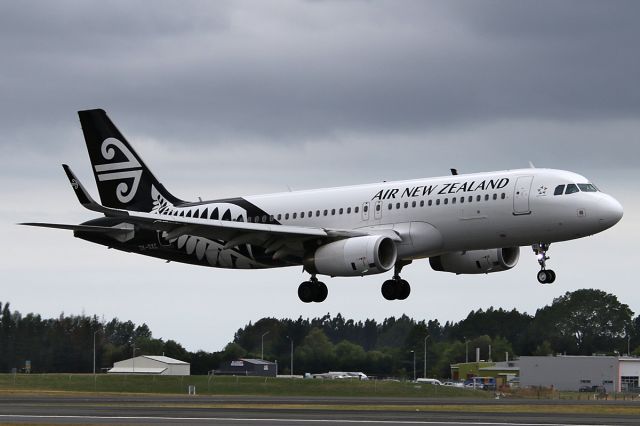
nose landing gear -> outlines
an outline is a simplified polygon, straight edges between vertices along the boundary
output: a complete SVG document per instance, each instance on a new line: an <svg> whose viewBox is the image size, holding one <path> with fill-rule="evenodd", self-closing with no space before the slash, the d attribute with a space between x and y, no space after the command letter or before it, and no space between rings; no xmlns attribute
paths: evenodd
<svg viewBox="0 0 640 426"><path fill-rule="evenodd" d="M318 281L315 275L312 275L309 281L302 282L298 289L298 295L301 301L305 303L315 302L318 303L323 302L326 298L328 294L328 290L326 285L322 282Z"/></svg>
<svg viewBox="0 0 640 426"><path fill-rule="evenodd" d="M538 259L538 262L541 268L537 275L538 281L542 284L550 284L554 282L556 278L556 275L554 271L546 268L546 261L550 259L547 254L550 244L544 243L538 243L531 246Z"/></svg>

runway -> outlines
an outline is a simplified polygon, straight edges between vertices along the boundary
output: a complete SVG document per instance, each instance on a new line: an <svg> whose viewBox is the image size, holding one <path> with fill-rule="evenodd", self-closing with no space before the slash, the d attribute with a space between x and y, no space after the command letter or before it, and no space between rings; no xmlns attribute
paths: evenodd
<svg viewBox="0 0 640 426"><path fill-rule="evenodd" d="M529 400L468 400L446 399L402 398L260 397L236 397L138 395L0 394L0 423L23 424L176 424L199 425L205 424L226 425L313 425L317 424L350 425L370 424L375 425L531 425L636 425L640 416L640 402L621 401L592 402Z"/></svg>

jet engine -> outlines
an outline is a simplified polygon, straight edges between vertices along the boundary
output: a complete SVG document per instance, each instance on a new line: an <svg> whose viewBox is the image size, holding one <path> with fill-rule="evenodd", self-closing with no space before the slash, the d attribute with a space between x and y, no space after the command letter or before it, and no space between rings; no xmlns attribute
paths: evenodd
<svg viewBox="0 0 640 426"><path fill-rule="evenodd" d="M386 272L394 266L397 256L397 250L394 242L388 237L372 235L368 236L354 237L336 241L319 247L311 255L306 257L304 261L305 268L308 272L332 276L361 276Z"/></svg>
<svg viewBox="0 0 640 426"><path fill-rule="evenodd" d="M517 263L519 259L520 249L519 247L503 248L449 253L442 255L429 258L432 269L439 271L450 272L458 274L474 274L498 272L508 270L514 267Z"/></svg>

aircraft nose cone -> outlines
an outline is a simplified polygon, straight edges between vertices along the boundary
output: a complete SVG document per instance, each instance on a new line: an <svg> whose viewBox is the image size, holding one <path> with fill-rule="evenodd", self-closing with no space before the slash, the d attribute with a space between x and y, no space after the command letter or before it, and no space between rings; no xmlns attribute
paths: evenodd
<svg viewBox="0 0 640 426"><path fill-rule="evenodd" d="M622 218L624 213L622 205L616 200L612 197L609 209L610 209L610 213L611 219L614 223L614 224L619 222Z"/></svg>
<svg viewBox="0 0 640 426"><path fill-rule="evenodd" d="M624 214L622 205L618 201L612 197L608 196L606 201L606 205L602 214L600 221L608 227L610 227L614 225L620 221Z"/></svg>

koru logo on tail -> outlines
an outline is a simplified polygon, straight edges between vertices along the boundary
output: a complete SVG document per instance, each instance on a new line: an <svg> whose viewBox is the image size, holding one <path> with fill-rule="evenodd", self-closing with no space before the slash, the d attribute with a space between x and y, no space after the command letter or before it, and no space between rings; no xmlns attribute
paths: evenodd
<svg viewBox="0 0 640 426"><path fill-rule="evenodd" d="M132 153L120 140L110 137L103 141L101 147L101 155L106 160L113 160L116 155L116 148L124 155L126 161L95 165L95 171L99 181L124 180L128 182L122 182L117 185L116 192L117 199L123 203L129 203L135 196L141 179L142 171L142 167ZM128 180L133 179L133 181L130 188Z"/></svg>

